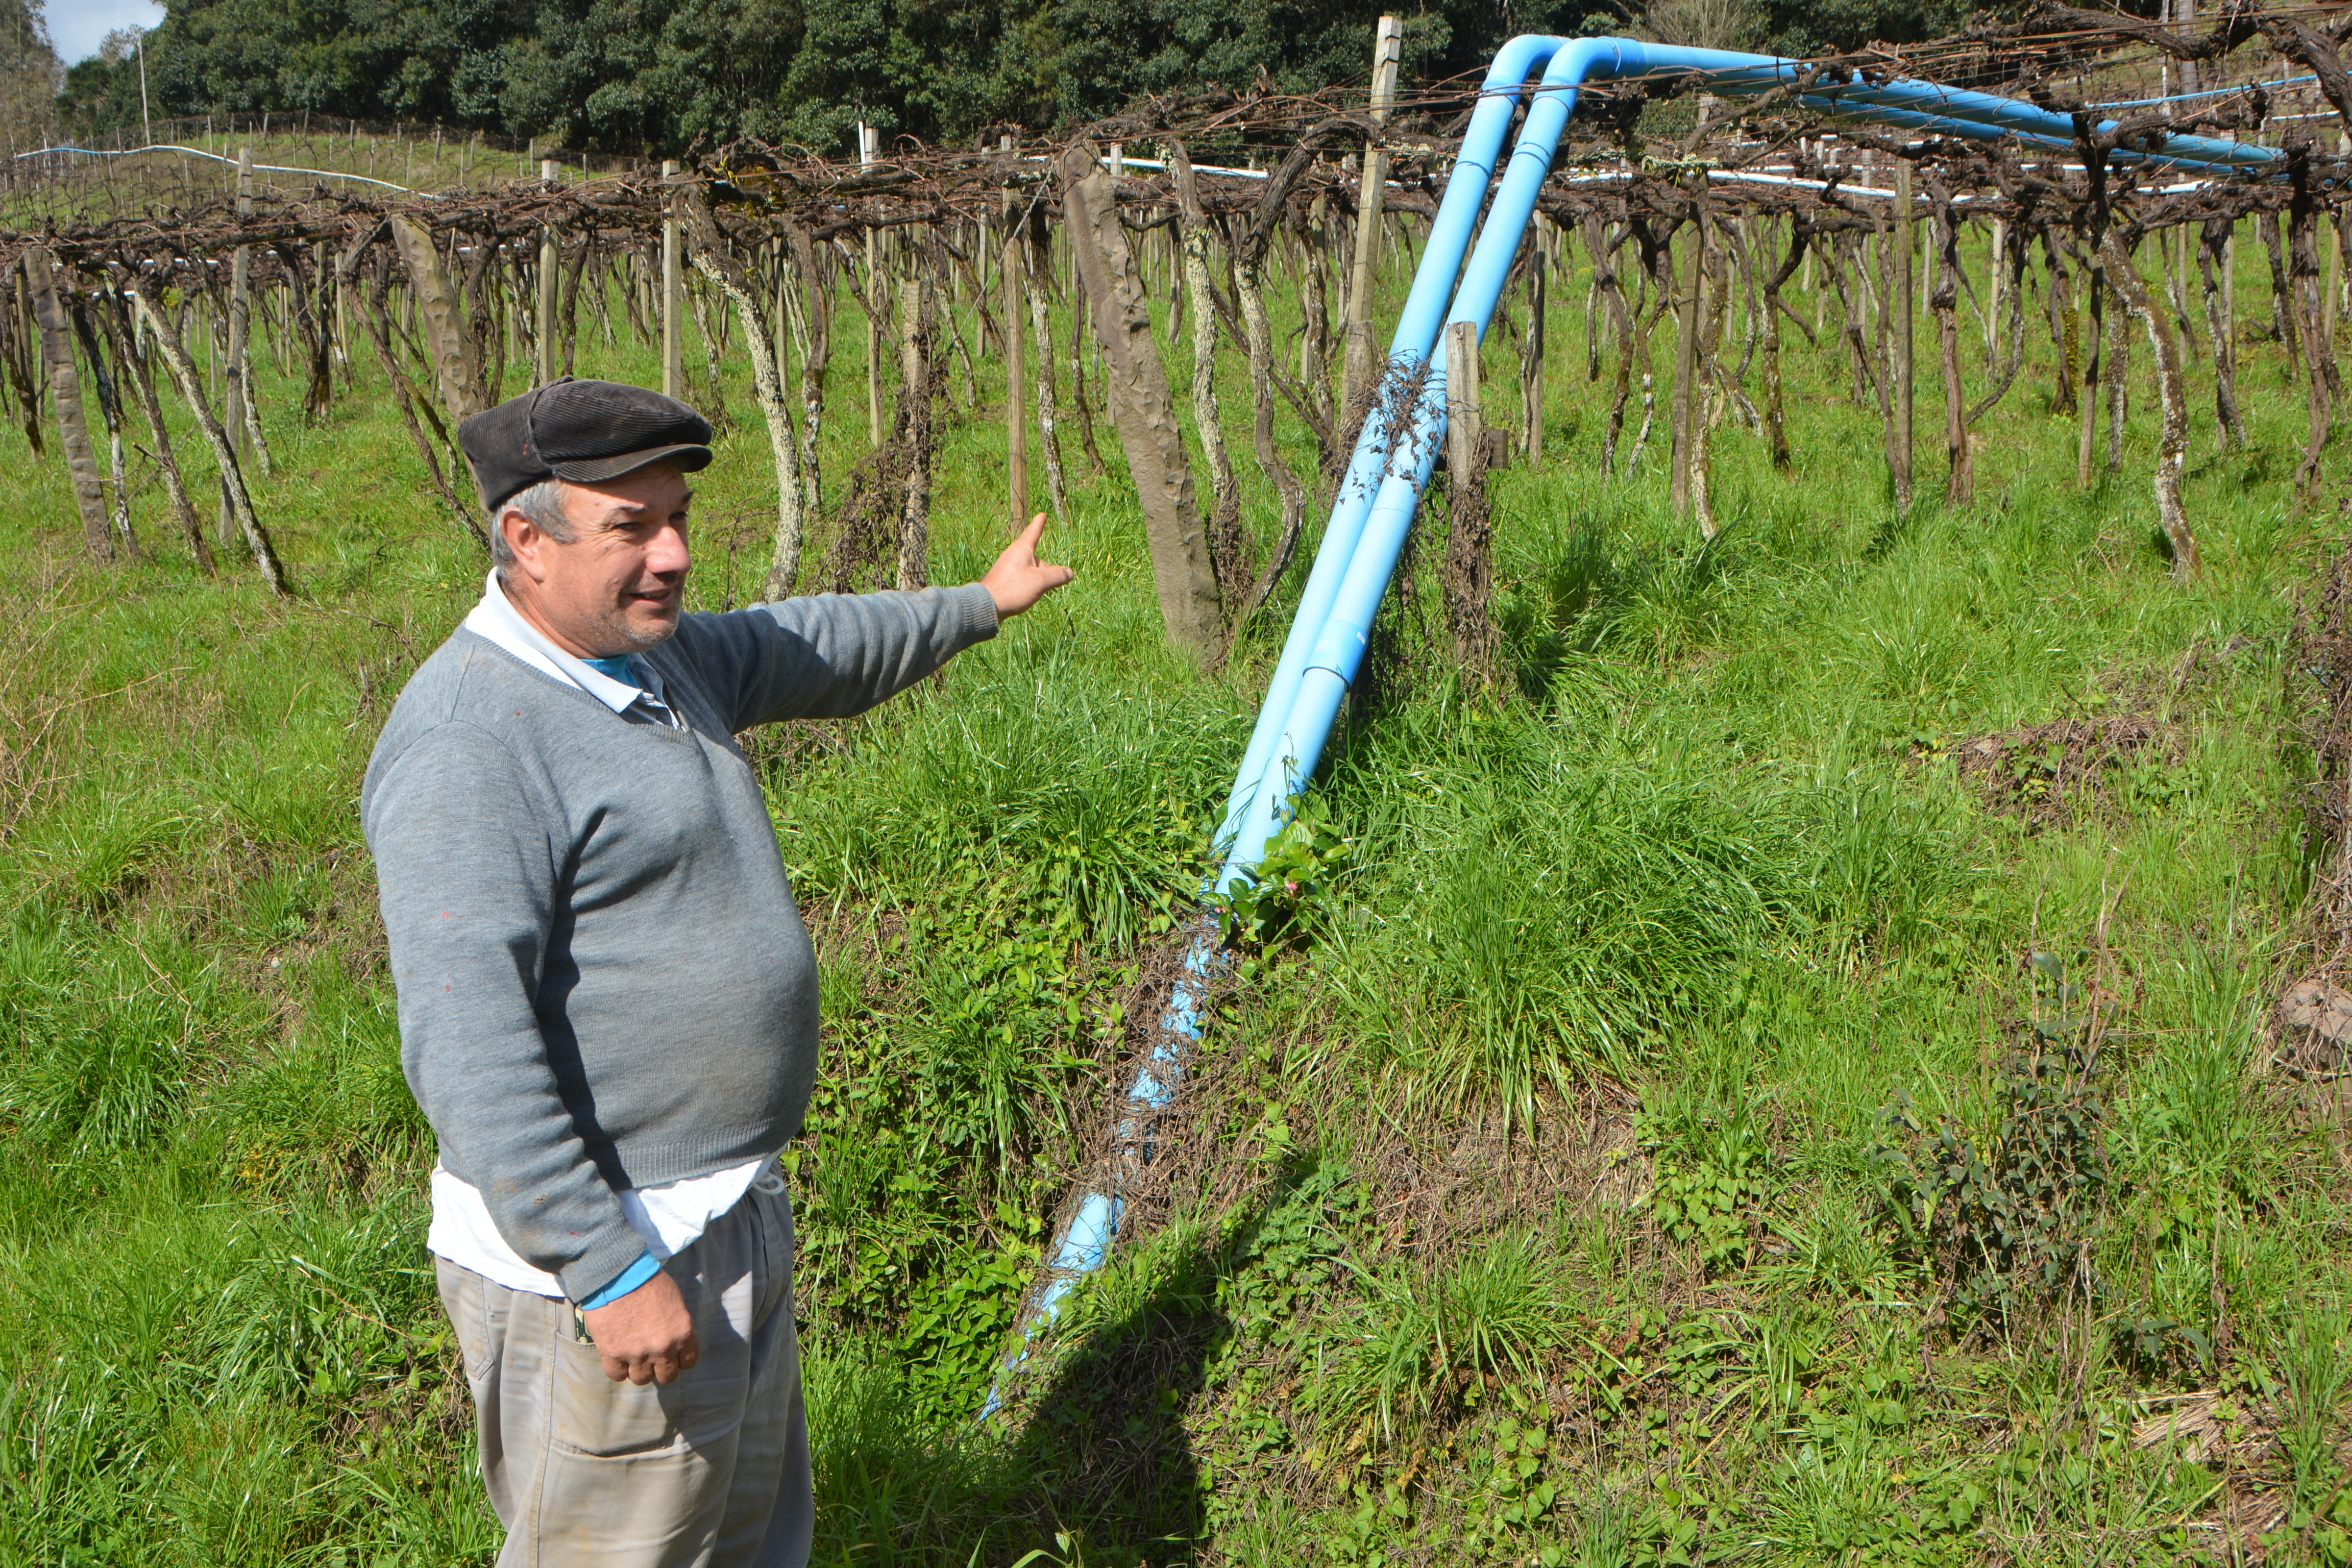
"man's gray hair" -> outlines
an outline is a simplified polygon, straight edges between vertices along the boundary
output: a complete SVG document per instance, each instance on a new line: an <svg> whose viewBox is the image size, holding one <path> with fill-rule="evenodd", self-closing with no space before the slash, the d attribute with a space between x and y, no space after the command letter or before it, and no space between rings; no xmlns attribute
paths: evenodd
<svg viewBox="0 0 2352 1568"><path fill-rule="evenodd" d="M519 510L540 531L559 542L569 542L575 537L564 510L564 482L551 477L530 486L489 510L488 530L493 563L501 570L513 564L514 558L499 520L509 507Z"/></svg>

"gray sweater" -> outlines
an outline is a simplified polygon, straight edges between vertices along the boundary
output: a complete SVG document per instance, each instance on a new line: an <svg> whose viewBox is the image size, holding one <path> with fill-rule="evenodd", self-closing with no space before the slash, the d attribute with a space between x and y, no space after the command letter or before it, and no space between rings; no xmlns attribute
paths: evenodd
<svg viewBox="0 0 2352 1568"><path fill-rule="evenodd" d="M912 684L998 627L991 595L974 584L918 593L809 597L725 615L685 616L674 637L645 656L686 728L633 721L461 628L407 682L375 747L362 792L362 822L376 865L396 991L405 1077L438 1139L443 1164L479 1191L506 1242L581 1300L620 1274L644 1249L614 1194L713 1173L775 1151L798 1131L818 1059L814 952L789 887L759 780L732 735L763 721L858 713Z"/></svg>

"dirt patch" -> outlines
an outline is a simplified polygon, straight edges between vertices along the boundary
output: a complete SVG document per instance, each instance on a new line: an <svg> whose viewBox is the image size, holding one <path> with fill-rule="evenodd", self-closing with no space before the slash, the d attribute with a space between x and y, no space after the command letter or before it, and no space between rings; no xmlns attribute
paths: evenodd
<svg viewBox="0 0 2352 1568"><path fill-rule="evenodd" d="M1382 1248L1440 1262L1485 1237L1549 1221L1559 1207L1630 1207L1651 1189L1650 1161L1640 1150L1633 1128L1633 1096L1614 1084L1599 1084L1573 1101L1550 1093L1539 1098L1531 1126L1519 1124L1497 1107L1465 1107L1452 1115L1409 1122L1387 1121L1360 1160L1376 1200L1375 1216L1384 1235Z"/></svg>
<svg viewBox="0 0 2352 1568"><path fill-rule="evenodd" d="M2295 1078L2317 1082L2352 1077L2352 992L2327 979L2314 977L2296 982L2279 1000L2271 1017L2272 1066Z"/></svg>
<svg viewBox="0 0 2352 1568"><path fill-rule="evenodd" d="M1991 809L2023 818L2035 826L2065 826L2112 805L2126 764L2145 757L2173 758L2178 749L2177 737L2143 712L2127 712L2087 718L2063 720L1960 740L1950 750L1960 775L1976 785Z"/></svg>

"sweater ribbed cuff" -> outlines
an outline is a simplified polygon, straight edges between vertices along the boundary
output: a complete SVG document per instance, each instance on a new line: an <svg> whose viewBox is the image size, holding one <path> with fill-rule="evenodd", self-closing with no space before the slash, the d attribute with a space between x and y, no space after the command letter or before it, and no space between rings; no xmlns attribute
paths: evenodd
<svg viewBox="0 0 2352 1568"><path fill-rule="evenodd" d="M629 1294L650 1280L659 1270L659 1262L649 1250L641 1254L639 1258L610 1283L580 1300L578 1304L583 1310L601 1308Z"/></svg>
<svg viewBox="0 0 2352 1568"><path fill-rule="evenodd" d="M570 1263L555 1271L568 1299L580 1303L619 1279L646 1251L643 1239L619 1214L617 1203L614 1206L614 1223L607 1227L600 1227L588 1249Z"/></svg>
<svg viewBox="0 0 2352 1568"><path fill-rule="evenodd" d="M947 591L958 604L963 629L968 635L962 639L964 647L989 639L997 635L1001 623L992 594L982 584L973 583Z"/></svg>

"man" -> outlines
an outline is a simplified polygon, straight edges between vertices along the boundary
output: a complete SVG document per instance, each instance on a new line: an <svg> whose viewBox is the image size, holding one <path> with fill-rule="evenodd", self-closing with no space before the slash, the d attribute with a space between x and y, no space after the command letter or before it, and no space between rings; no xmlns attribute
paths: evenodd
<svg viewBox="0 0 2352 1568"><path fill-rule="evenodd" d="M458 434L488 509L495 563L479 605L408 681L374 750L361 797L397 985L404 1073L439 1142L428 1241L477 1407L482 1474L507 1536L500 1566L802 1565L811 1548L811 1476L793 1315L791 1215L773 1155L798 1130L816 1066L818 1010L814 952L788 885L760 784L733 734L778 719L855 714L916 682L1072 577L1035 559L1040 515L974 585L793 600L725 615L683 615L690 474L710 461L709 424L681 403L635 387L567 379L468 418Z"/></svg>

